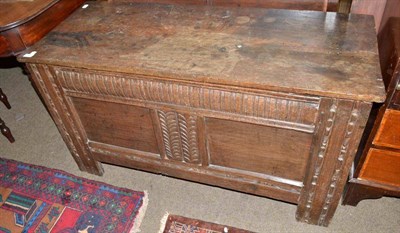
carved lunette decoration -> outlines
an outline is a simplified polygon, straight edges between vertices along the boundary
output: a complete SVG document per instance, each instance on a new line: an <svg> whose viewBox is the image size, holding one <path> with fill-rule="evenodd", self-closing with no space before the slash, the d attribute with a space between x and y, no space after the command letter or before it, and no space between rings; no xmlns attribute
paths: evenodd
<svg viewBox="0 0 400 233"><path fill-rule="evenodd" d="M166 156L168 159L173 160L180 161L188 163L200 164L201 161L198 147L197 138L196 125L197 117L193 116L184 117L184 115L173 112L168 112L158 111L158 115L161 127Z"/></svg>
<svg viewBox="0 0 400 233"><path fill-rule="evenodd" d="M261 119L267 119L274 122L282 122L291 128L313 133L314 128L314 124L319 106L320 99L316 97L299 96L272 92L268 92L260 94L221 88L215 88L204 86L199 86L195 84L179 83L171 81L165 81L155 80L138 76L133 76L113 75L105 73L87 72L82 73L77 70L55 67L56 73L64 89L70 92L104 96L111 96L139 100L161 104L176 105L193 108L220 112Z"/></svg>

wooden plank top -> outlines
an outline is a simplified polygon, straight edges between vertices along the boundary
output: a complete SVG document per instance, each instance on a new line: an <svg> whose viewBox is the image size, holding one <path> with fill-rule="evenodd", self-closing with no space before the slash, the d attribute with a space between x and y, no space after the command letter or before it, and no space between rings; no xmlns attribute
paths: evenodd
<svg viewBox="0 0 400 233"><path fill-rule="evenodd" d="M233 8L198 6L180 6L153 4L116 3L108 2L93 2L85 9L79 9L32 48L38 52L33 58L18 57L20 61L75 67L116 72L140 74L191 82L218 84L264 90L281 91L298 94L305 94L366 101L382 102L386 98L380 71L375 30L373 17L362 15L343 15L334 13L246 8Z"/></svg>
<svg viewBox="0 0 400 233"><path fill-rule="evenodd" d="M30 20L30 19L35 17L59 1L60 0L0 0L0 31L6 30L19 25Z"/></svg>

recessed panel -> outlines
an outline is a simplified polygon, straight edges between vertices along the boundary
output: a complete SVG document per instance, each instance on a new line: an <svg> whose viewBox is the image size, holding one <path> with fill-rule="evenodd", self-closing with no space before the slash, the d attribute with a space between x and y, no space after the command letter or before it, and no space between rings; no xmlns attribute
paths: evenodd
<svg viewBox="0 0 400 233"><path fill-rule="evenodd" d="M244 172L249 171L298 181L302 181L305 175L305 171L312 139L312 135L307 133L273 127L216 119L208 118L206 122L210 164L230 168L238 169Z"/></svg>
<svg viewBox="0 0 400 233"><path fill-rule="evenodd" d="M77 98L73 98L74 105L78 113L89 140L132 149L159 154L156 138L150 113L150 110L146 108L129 105L92 100Z"/></svg>

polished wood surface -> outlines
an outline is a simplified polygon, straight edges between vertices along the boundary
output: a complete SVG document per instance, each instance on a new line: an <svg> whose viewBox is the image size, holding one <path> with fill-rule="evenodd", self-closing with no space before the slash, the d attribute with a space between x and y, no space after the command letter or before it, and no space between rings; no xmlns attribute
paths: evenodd
<svg viewBox="0 0 400 233"><path fill-rule="evenodd" d="M111 4L104 2L80 10L66 21L67 26L54 31L39 44L42 51L29 61L44 62L56 65L67 65L81 68L125 72L165 77L172 79L220 84L234 84L243 87L280 91L284 90L300 94L310 94L366 101L383 101L384 91L381 87L381 76L378 62L378 55L372 17L357 15L350 16L333 13L269 10L246 8L229 8L159 5L138 5L133 9L126 4ZM285 79L280 78L284 69ZM108 25L124 25L117 28ZM62 58L58 54L66 54Z"/></svg>
<svg viewBox="0 0 400 233"><path fill-rule="evenodd" d="M296 219L307 223L327 226L334 215L341 194L373 101L384 99L384 87L377 68L376 38L371 17L358 16L350 17L328 13L246 8L190 6L98 2L89 4L88 8L79 10L30 50L38 52L31 58L19 56L20 61L26 62L35 83L75 160L81 170L101 175L103 162L154 172L268 197L297 204Z"/></svg>
<svg viewBox="0 0 400 233"><path fill-rule="evenodd" d="M376 181L378 182L396 186L400 186L400 152L395 152L388 150L381 150L372 148L368 153L367 158L363 167L359 175L360 179Z"/></svg>
<svg viewBox="0 0 400 233"><path fill-rule="evenodd" d="M9 109L11 109L11 105L10 105L7 97L3 92L1 88L0 89L0 101Z"/></svg>
<svg viewBox="0 0 400 233"><path fill-rule="evenodd" d="M26 22L40 14L60 0L8 0L6 1L0 1L0 31L2 31L23 23Z"/></svg>
<svg viewBox="0 0 400 233"><path fill-rule="evenodd" d="M383 146L393 148L400 149L400 123L399 125L400 119L400 111L399 111L388 109L385 113L384 115L378 131L377 132L374 140L373 143L374 144L378 146Z"/></svg>
<svg viewBox="0 0 400 233"><path fill-rule="evenodd" d="M4 121L0 118L0 130L3 135L12 143L16 141L15 140L10 130L6 125ZM9 109L11 109L11 106L8 100L6 95L3 92L1 88L0 89L0 101Z"/></svg>
<svg viewBox="0 0 400 233"><path fill-rule="evenodd" d="M85 1L83 0L37 0L27 1L12 0L8 1L0 1L0 57L15 56L39 40L69 15Z"/></svg>
<svg viewBox="0 0 400 233"><path fill-rule="evenodd" d="M1 133L12 143L16 141L15 140L10 130L6 125L4 121L0 118L0 129Z"/></svg>

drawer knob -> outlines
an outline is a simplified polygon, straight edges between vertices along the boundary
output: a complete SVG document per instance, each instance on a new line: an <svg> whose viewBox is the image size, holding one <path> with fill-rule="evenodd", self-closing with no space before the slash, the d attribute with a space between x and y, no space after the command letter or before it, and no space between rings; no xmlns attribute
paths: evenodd
<svg viewBox="0 0 400 233"><path fill-rule="evenodd" d="M396 87L396 90L400 90L400 83L398 83Z"/></svg>

